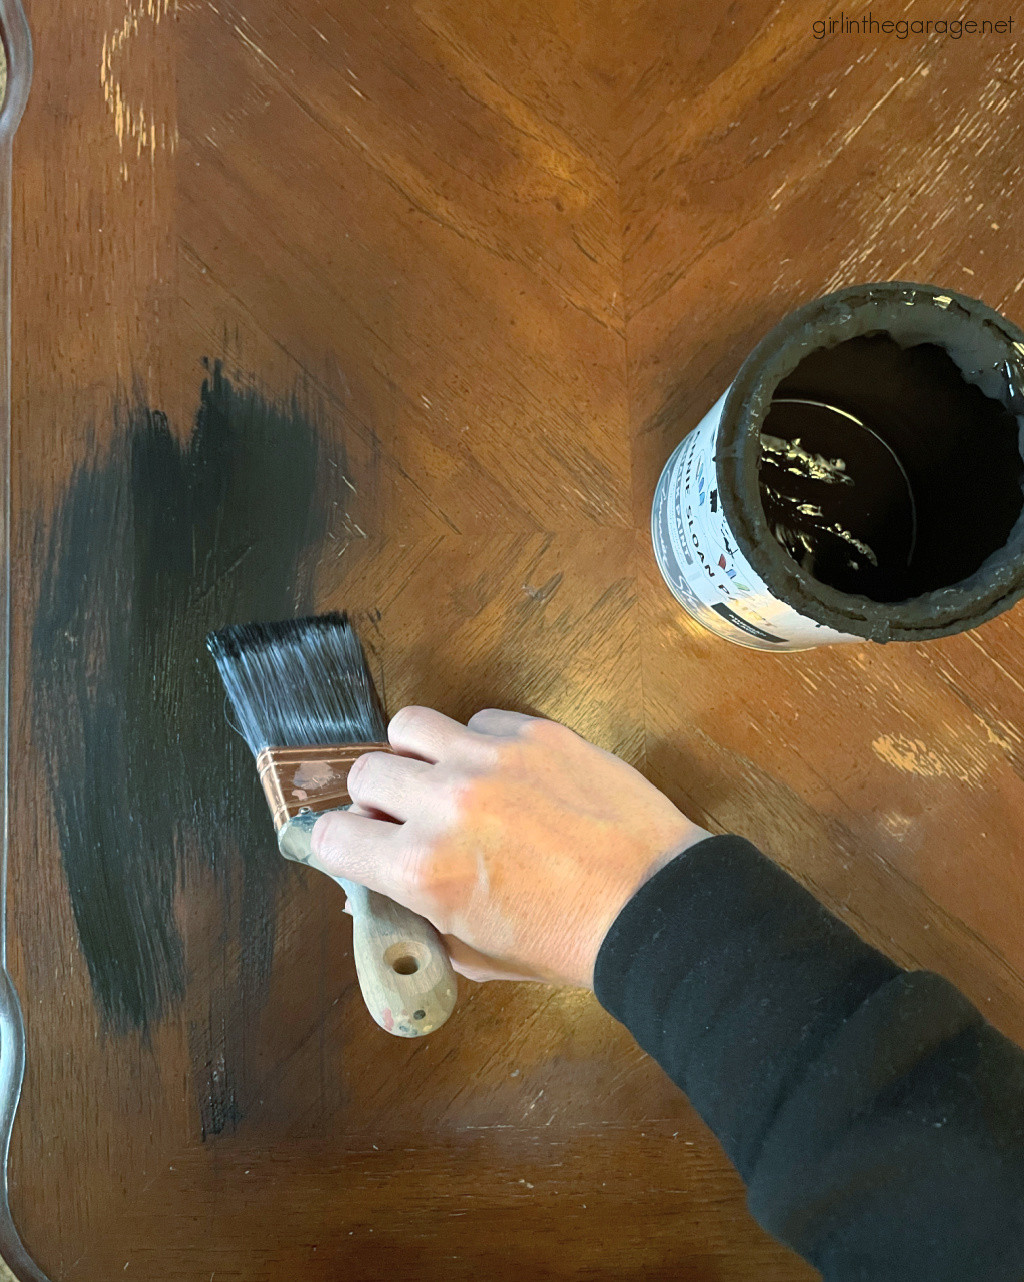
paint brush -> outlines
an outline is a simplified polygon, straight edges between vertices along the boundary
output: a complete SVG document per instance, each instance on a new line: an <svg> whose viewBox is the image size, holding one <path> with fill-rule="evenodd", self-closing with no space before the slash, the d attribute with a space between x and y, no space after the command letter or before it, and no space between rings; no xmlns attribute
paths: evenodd
<svg viewBox="0 0 1024 1282"><path fill-rule="evenodd" d="M344 611L277 622L234 625L210 633L206 640L239 723L236 727L253 753L284 857L309 865L311 830L322 812L351 806L346 777L354 761L366 751L390 751L385 716L361 644ZM444 943L433 925L412 911L363 886L337 877L346 894L353 921L353 950L360 987L369 1012L380 1026L396 1036L413 1037L431 1032L447 1020L457 999L457 984Z"/></svg>

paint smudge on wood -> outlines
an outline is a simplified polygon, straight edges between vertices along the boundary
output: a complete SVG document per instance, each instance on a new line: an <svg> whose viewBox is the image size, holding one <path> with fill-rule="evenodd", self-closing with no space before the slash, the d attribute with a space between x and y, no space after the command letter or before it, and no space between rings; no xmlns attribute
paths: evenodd
<svg viewBox="0 0 1024 1282"><path fill-rule="evenodd" d="M116 430L109 456L78 467L48 529L37 525L43 580L32 642L36 739L45 754L63 864L96 1002L108 1029L119 1034L147 1030L184 997L187 977L208 1007L189 1023L193 1060L199 1077L204 1136L237 1121L244 1111L244 1032L265 1000L274 950L276 893L283 871L249 749L226 721L223 689L203 642L208 630L233 622L284 617L311 611L313 556L328 528L330 468L318 468L319 436L294 394L289 405L273 405L253 391L233 387L217 364L204 381L191 439L182 449L162 414L139 404L115 409ZM186 976L186 945L174 915L175 896L193 880L212 879L220 897L203 960L206 975Z"/></svg>

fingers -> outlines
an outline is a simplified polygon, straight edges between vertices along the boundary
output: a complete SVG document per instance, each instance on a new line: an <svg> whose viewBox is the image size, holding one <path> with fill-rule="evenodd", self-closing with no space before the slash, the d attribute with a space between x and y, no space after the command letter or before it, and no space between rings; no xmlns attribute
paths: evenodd
<svg viewBox="0 0 1024 1282"><path fill-rule="evenodd" d="M394 750L433 763L446 759L462 757L475 761L478 757L474 750L484 746L480 737L511 736L519 732L525 723L544 719L512 711L499 709L483 709L472 716L466 726L434 709L417 705L409 705L395 714L388 726L388 741Z"/></svg>
<svg viewBox="0 0 1024 1282"><path fill-rule="evenodd" d="M370 818L391 822L395 822L391 816L384 812L376 809L371 806L364 806L354 801L348 806L348 813L359 815Z"/></svg>
<svg viewBox="0 0 1024 1282"><path fill-rule="evenodd" d="M341 877L358 883L405 904L407 889L401 882L401 858L397 848L402 832L400 825L367 817L350 811L325 811L313 826L310 839L312 853L308 864L333 877Z"/></svg>
<svg viewBox="0 0 1024 1282"><path fill-rule="evenodd" d="M411 704L395 714L388 727L389 744L399 755L370 751L357 759L348 775L348 791L363 812L374 811L404 822L424 815L438 799L430 788L431 768L442 761L478 765L489 759L494 750L494 738L514 735L527 723L538 720L520 713L497 709L486 709L474 714L467 727L431 708Z"/></svg>
<svg viewBox="0 0 1024 1282"><path fill-rule="evenodd" d="M421 816L431 808L431 796L426 785L430 774L434 768L430 763L410 757L401 757L382 752L368 752L356 759L349 771L346 786L358 813L371 813L382 814L404 823L414 815Z"/></svg>
<svg viewBox="0 0 1024 1282"><path fill-rule="evenodd" d="M430 763L436 763L442 759L458 755L459 751L471 751L473 736L466 726L434 709L417 705L409 705L399 710L392 718L388 727L388 741L394 751L419 758Z"/></svg>
<svg viewBox="0 0 1024 1282"><path fill-rule="evenodd" d="M468 721L467 728L480 734L495 736L513 736L521 730L524 724L541 719L521 713L508 710L488 708L478 711Z"/></svg>

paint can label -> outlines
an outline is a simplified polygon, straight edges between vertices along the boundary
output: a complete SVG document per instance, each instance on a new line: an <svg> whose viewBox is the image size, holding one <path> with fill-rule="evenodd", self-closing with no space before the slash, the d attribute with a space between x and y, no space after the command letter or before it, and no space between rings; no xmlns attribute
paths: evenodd
<svg viewBox="0 0 1024 1282"><path fill-rule="evenodd" d="M728 389L700 422L681 442L664 467L654 497L651 526L653 546L659 569L673 594L690 615L710 631L737 644L761 650L803 650L821 645L864 640L819 624L773 596L746 559L724 515L718 489L715 447Z"/></svg>

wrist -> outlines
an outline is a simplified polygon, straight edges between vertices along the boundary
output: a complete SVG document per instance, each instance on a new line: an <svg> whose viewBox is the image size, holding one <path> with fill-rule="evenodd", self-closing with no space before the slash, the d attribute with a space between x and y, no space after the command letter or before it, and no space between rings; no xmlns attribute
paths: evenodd
<svg viewBox="0 0 1024 1282"><path fill-rule="evenodd" d="M704 840L711 838L714 834L687 821L686 828L679 838L648 864L640 875L621 893L614 896L593 936L593 947L587 951L587 975L584 985L592 991L594 987L594 970L601 947L614 923L627 905L650 880L676 859Z"/></svg>

